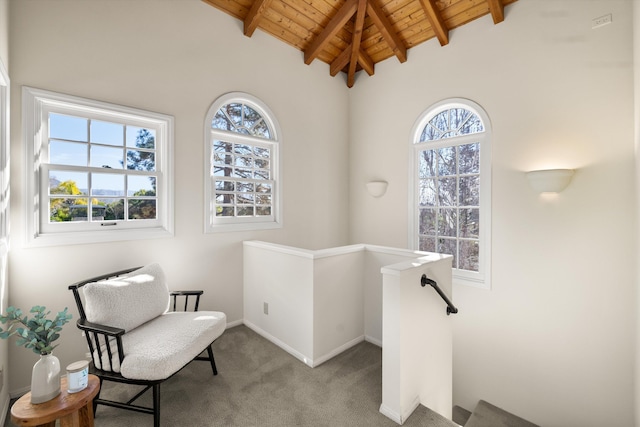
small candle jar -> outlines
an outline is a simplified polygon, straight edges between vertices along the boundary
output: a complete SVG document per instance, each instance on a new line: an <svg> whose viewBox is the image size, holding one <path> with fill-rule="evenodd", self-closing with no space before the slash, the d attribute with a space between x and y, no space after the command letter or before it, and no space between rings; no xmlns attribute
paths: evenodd
<svg viewBox="0 0 640 427"><path fill-rule="evenodd" d="M67 366L66 371L67 371L68 393L76 393L82 390L87 387L88 383L88 361L77 361Z"/></svg>

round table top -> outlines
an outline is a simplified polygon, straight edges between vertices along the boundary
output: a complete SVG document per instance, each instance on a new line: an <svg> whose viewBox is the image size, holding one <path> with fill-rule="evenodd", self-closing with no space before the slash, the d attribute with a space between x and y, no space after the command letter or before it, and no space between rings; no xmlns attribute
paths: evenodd
<svg viewBox="0 0 640 427"><path fill-rule="evenodd" d="M90 374L88 377L88 384L86 388L76 393L68 393L67 377L61 378L61 393L56 397L46 402L35 404L30 403L31 396L30 392L18 399L11 408L11 421L18 425L38 425L47 423L63 417L76 411L90 403L97 394L100 387L100 383L97 376Z"/></svg>

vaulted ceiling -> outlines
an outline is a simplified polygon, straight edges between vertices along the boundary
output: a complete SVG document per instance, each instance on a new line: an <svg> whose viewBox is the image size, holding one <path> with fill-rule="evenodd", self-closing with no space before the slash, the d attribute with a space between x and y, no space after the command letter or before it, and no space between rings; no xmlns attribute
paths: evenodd
<svg viewBox="0 0 640 427"><path fill-rule="evenodd" d="M370 75L374 74L375 64L393 56L401 63L406 62L408 49L435 37L443 47L449 43L449 31L486 15L491 15L493 25L505 20L504 8L517 0L202 0L209 4L244 22L244 34L250 38L257 28L304 52L304 62L308 64L317 59L330 65L330 74L334 76L341 72L346 73L348 88L355 84L356 73L363 70Z"/></svg>

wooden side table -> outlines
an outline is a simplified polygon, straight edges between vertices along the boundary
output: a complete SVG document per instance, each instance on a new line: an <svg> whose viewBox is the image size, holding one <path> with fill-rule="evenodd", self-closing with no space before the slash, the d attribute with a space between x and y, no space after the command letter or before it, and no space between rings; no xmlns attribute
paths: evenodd
<svg viewBox="0 0 640 427"><path fill-rule="evenodd" d="M98 377L90 374L88 378L88 384L86 388L76 393L68 393L67 377L61 378L61 393L52 400L38 404L30 403L31 393L24 394L11 408L11 421L18 426L33 426L52 427L56 426L56 420L60 420L60 427L94 427L93 399L99 393L100 385Z"/></svg>

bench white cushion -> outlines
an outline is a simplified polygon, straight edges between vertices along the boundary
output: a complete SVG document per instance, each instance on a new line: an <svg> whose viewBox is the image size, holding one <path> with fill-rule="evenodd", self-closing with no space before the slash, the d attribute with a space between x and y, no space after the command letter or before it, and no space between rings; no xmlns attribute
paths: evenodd
<svg viewBox="0 0 640 427"><path fill-rule="evenodd" d="M147 380L154 380L165 379L172 375L196 357L224 332L226 325L226 316L223 312L209 311L200 311L196 312L167 312L144 324L124 334L122 338L125 356L121 366L117 354L112 355L113 371L121 373L125 378ZM102 345L103 359L99 361L97 350L94 354L94 360L98 369L110 370L106 348Z"/></svg>
<svg viewBox="0 0 640 427"><path fill-rule="evenodd" d="M136 270L126 275L111 279L87 284L83 288L85 303L86 319L91 322L123 329L128 332L166 312L169 306L170 297L165 275L159 264L155 263Z"/></svg>

